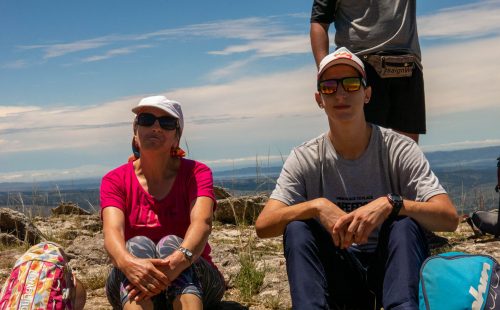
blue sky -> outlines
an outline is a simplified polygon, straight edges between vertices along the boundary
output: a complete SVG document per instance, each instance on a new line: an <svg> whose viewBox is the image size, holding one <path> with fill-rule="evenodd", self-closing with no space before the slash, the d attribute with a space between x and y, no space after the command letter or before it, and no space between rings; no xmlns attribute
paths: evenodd
<svg viewBox="0 0 500 310"><path fill-rule="evenodd" d="M312 1L277 0L227 1L19 1L1 0L0 5L0 182L49 180L99 176L124 162L130 153L131 125L133 114L129 111L143 96L163 94L182 103L187 123L182 143L189 151L189 157L203 161L215 169L280 161L295 146L326 131L326 117L314 102L315 68L309 45L309 17ZM500 51L500 1L418 1L418 29L421 43L426 91L428 133L420 138L424 151L500 145L500 64L497 59Z"/></svg>

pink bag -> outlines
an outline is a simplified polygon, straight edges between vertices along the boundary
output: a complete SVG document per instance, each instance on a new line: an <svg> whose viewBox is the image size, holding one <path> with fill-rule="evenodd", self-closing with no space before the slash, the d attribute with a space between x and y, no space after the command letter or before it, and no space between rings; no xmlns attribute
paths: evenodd
<svg viewBox="0 0 500 310"><path fill-rule="evenodd" d="M9 277L6 281L0 295L0 310L40 310L51 309L58 310L73 309L72 300L70 295L74 293L73 275L69 266L64 252L59 245L49 242L42 242L32 247L22 256L17 260Z"/></svg>

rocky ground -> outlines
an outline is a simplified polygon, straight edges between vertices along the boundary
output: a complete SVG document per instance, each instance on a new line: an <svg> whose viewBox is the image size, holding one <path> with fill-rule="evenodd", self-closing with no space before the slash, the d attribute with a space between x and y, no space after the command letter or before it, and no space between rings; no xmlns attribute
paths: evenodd
<svg viewBox="0 0 500 310"><path fill-rule="evenodd" d="M289 309L291 305L288 285L286 277L285 263L282 251L281 238L261 240L256 237L253 226L226 224L221 224L217 222L209 241L212 246L214 262L220 267L229 286L221 309ZM111 309L106 299L103 286L111 266L103 247L103 238L100 221L98 215L57 215L46 218L34 218L33 223L48 239L63 244L71 259L70 263L77 275L87 285L88 297L86 309ZM448 239L449 244L434 250L434 252L449 251L462 251L470 253L484 253L489 254L500 261L500 241L488 236L475 237L468 224L463 223L456 232L439 234ZM257 270L263 272L265 276L256 293L251 297L245 297L238 288L236 279L241 267L241 263L239 258L241 254L249 255L254 259ZM26 246L2 246L0 256L0 281L4 281L16 259L26 250Z"/></svg>

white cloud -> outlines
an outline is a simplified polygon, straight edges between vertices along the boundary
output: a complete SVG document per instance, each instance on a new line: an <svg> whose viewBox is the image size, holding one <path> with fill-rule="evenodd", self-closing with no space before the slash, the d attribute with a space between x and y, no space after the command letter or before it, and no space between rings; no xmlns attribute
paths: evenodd
<svg viewBox="0 0 500 310"><path fill-rule="evenodd" d="M72 180L76 178L91 178L104 175L108 171L113 168L99 165L84 165L78 167L67 169L53 169L35 170L15 171L17 172L0 173L0 182L32 182L35 180L43 181L58 180Z"/></svg>
<svg viewBox="0 0 500 310"><path fill-rule="evenodd" d="M14 115L32 111L36 111L41 109L40 107L32 106L1 106L0 104L0 117L12 116Z"/></svg>
<svg viewBox="0 0 500 310"><path fill-rule="evenodd" d="M424 152L442 151L446 151L466 149L486 147L492 146L496 146L500 145L500 139L486 139L488 140L472 141L464 141L449 143L423 146L421 147Z"/></svg>
<svg viewBox="0 0 500 310"><path fill-rule="evenodd" d="M262 57L281 56L291 54L302 54L310 52L310 47L309 36L305 35L291 35L289 36L285 36L269 37L262 39L251 41L247 44L233 45L229 46L222 50L209 52L210 54L219 55L228 55L238 53L253 52Z"/></svg>
<svg viewBox="0 0 500 310"><path fill-rule="evenodd" d="M24 46L20 46L21 49L40 49L44 51L43 59L48 59L63 56L67 54L78 52L82 51L95 49L103 46L108 45L112 42L113 37L101 37L97 38L66 43L50 44L34 45Z"/></svg>
<svg viewBox="0 0 500 310"><path fill-rule="evenodd" d="M237 80L224 84L179 89L166 93L168 97L176 99L182 102L186 120L185 138L197 149L198 142L206 143L214 139L222 139L217 143L221 149L226 143L221 140L231 141L227 144L236 150L241 141L236 137L240 136L257 145L269 141L268 133L272 131L279 133L276 138L294 132L301 133L301 128L285 129L288 122L299 124L313 122L312 117L321 115L313 100L315 69L307 67L290 71ZM131 136L131 123L133 116L130 110L142 96L135 96L101 104L93 107L77 107L71 105L64 107L26 109L26 111L16 110L16 114L6 113L0 128L0 136L10 145L8 149L0 148L0 154L41 150L111 147L129 140ZM210 154L209 150L205 149L197 154ZM224 152L218 151L219 157ZM280 123L279 129L274 127Z"/></svg>
<svg viewBox="0 0 500 310"><path fill-rule="evenodd" d="M256 57L250 57L243 60L241 60L233 62L226 66L215 70L207 74L207 79L210 80L218 80L225 77L230 76L236 76L238 72L239 69L243 68L249 64L257 59Z"/></svg>
<svg viewBox="0 0 500 310"><path fill-rule="evenodd" d="M497 54L491 52L500 50L500 40L494 38L444 45L423 50L423 59L427 109L429 114L440 115L463 112L491 107L500 106L500 74L498 74Z"/></svg>
<svg viewBox="0 0 500 310"><path fill-rule="evenodd" d="M418 31L421 38L426 37L432 38L447 39L458 37L462 38L479 37L491 34L500 34L500 2L496 0L488 0L449 8L441 10L436 13L418 17Z"/></svg>

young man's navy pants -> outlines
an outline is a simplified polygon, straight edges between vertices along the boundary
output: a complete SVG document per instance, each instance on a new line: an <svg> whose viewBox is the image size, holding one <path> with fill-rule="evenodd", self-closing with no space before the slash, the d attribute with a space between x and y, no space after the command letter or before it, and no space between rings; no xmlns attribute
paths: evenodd
<svg viewBox="0 0 500 310"><path fill-rule="evenodd" d="M429 254L425 233L415 221L406 217L400 217L393 221L384 223L379 234L379 243L375 253L364 253L357 251L352 247L347 250L341 250L334 245L331 236L317 220L295 221L288 224L283 237L285 257L292 300L293 309L374 309L376 303L379 310L382 305L385 310L396 309L418 309L418 287L420 267Z"/></svg>

